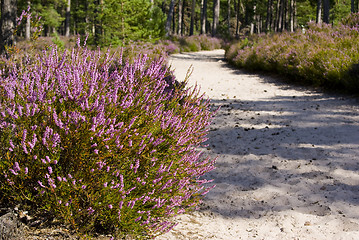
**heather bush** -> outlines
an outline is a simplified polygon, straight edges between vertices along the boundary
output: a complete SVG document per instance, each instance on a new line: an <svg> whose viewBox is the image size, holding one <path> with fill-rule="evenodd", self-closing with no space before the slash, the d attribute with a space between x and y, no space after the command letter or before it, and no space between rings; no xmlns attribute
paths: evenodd
<svg viewBox="0 0 359 240"><path fill-rule="evenodd" d="M345 18L343 18L341 22L342 24L347 26L350 27L359 27L359 13L351 13L350 15Z"/></svg>
<svg viewBox="0 0 359 240"><path fill-rule="evenodd" d="M0 201L46 210L81 233L106 232L118 238L122 234L145 238L149 238L170 230L174 225L170 217L195 209L212 186L205 184L211 182L201 177L214 168L214 161L201 155L196 149L205 139L212 114L209 110L209 102L200 95L196 89L185 88L183 83L178 83L165 65L163 58L149 61L146 55L126 61L119 57L80 47L78 42L77 48L62 52L53 47L34 57L13 61L9 60L0 72Z"/></svg>
<svg viewBox="0 0 359 240"><path fill-rule="evenodd" d="M349 71L353 65L359 63L359 33L356 27L342 25L335 27L326 24L318 25L314 23L308 23L309 27L304 34L300 31L292 33L286 32L280 34L262 35L250 38L231 45L226 51L226 58L234 65L252 70L261 70L273 72L286 75L298 81L305 82L318 86L337 89L339 88L351 91L358 91L358 80Z"/></svg>

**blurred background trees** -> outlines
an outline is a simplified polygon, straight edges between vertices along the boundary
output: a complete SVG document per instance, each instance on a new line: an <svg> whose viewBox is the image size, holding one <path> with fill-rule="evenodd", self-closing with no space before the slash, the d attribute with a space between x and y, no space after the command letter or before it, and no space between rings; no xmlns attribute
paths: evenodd
<svg viewBox="0 0 359 240"><path fill-rule="evenodd" d="M294 31L299 28L305 27L309 21L323 22L331 24L336 24L350 13L358 11L359 0L89 0L2 0L1 3L3 27L9 26L10 17L7 13L9 9L14 9L18 17L30 4L32 14L41 16L41 20L44 27L42 36L51 36L55 34L66 36L74 35L89 36L89 43L102 46L125 44L131 40L155 41L165 36L176 35L184 36L188 35L205 34L227 38L232 38L247 34L269 32ZM28 38L30 26L23 24L17 33L18 37ZM3 38L7 39L7 31L3 29Z"/></svg>

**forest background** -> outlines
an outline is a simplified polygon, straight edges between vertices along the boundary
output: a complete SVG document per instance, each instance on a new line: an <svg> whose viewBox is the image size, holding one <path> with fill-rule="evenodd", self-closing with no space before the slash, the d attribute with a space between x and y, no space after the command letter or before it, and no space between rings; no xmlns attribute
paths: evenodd
<svg viewBox="0 0 359 240"><path fill-rule="evenodd" d="M45 36L62 35L68 37L72 35L89 36L88 44L99 46L116 46L123 45L131 41L139 40L152 42L170 35L186 36L190 35L205 34L229 39L238 38L246 34L269 32L294 31L299 28L305 28L310 21L322 22L336 24L351 12L358 12L359 0L270 0L266 1L252 0L123 0L97 0L91 1L73 0L1 0L1 11L7 14L1 14L2 32L6 32L6 28L15 28L16 18L20 16L22 11L30 6L33 16L37 15L41 17L41 23L44 27L40 35ZM31 23L28 21L20 26L17 32L18 39L30 39ZM3 44L7 43L3 36Z"/></svg>

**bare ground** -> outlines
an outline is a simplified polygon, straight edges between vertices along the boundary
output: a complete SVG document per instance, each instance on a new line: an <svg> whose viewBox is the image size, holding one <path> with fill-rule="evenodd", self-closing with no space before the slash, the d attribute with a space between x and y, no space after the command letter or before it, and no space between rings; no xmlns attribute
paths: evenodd
<svg viewBox="0 0 359 240"><path fill-rule="evenodd" d="M189 83L201 85L201 89L212 101L213 108L221 107L211 126L207 148L202 150L214 158L217 157L217 169L208 174L206 178L213 178L217 186L204 198L204 203L198 212L177 217L178 225L171 231L157 239L304 239L308 240L321 239L359 239L359 100L353 97L326 94L301 87L291 86L277 79L243 72L229 67L223 60L223 50L173 55L170 62L178 79L183 80L191 64L194 70Z"/></svg>

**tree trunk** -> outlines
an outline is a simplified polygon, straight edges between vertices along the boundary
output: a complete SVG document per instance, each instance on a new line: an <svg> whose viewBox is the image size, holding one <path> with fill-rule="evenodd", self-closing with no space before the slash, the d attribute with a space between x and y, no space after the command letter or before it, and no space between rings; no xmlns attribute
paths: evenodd
<svg viewBox="0 0 359 240"><path fill-rule="evenodd" d="M275 27L275 32L279 32L280 27L281 23L281 0L277 0L276 11Z"/></svg>
<svg viewBox="0 0 359 240"><path fill-rule="evenodd" d="M287 0L282 0L282 17L281 32L286 29L287 29Z"/></svg>
<svg viewBox="0 0 359 240"><path fill-rule="evenodd" d="M290 31L293 32L294 32L295 26L295 0L290 0Z"/></svg>
<svg viewBox="0 0 359 240"><path fill-rule="evenodd" d="M95 11L95 17L93 27L94 40L96 45L99 45L100 43L102 32L102 25L100 17L102 9L103 1L104 0L95 0L94 3L96 4Z"/></svg>
<svg viewBox="0 0 359 240"><path fill-rule="evenodd" d="M201 5L201 34L206 34L206 30L207 14L207 0L202 0Z"/></svg>
<svg viewBox="0 0 359 240"><path fill-rule="evenodd" d="M183 8L183 4L182 0L179 0L178 5L178 30L177 34L180 35L182 35L182 22Z"/></svg>
<svg viewBox="0 0 359 240"><path fill-rule="evenodd" d="M171 0L169 8L169 11L167 16L166 27L165 25L166 36L172 35L171 34L171 25L172 17L174 9L174 0Z"/></svg>
<svg viewBox="0 0 359 240"><path fill-rule="evenodd" d="M236 8L236 38L239 38L239 34L240 18L241 14L240 13L241 4L241 0L236 0L238 1L236 6L236 4L234 4Z"/></svg>
<svg viewBox="0 0 359 240"><path fill-rule="evenodd" d="M182 9L182 21L181 21L182 23L181 32L182 30L181 34L182 36L186 34L185 22L186 8L186 0L183 0Z"/></svg>
<svg viewBox="0 0 359 240"><path fill-rule="evenodd" d="M231 9L230 0L226 0L228 1L227 16L227 24L228 32L228 36L231 36L231 32L230 31L231 27L230 25L231 13Z"/></svg>
<svg viewBox="0 0 359 240"><path fill-rule="evenodd" d="M250 35L254 34L255 26L257 25L254 23L257 23L257 18L256 7L256 3L253 7L253 13L254 13L250 26ZM258 29L258 26L257 27Z"/></svg>
<svg viewBox="0 0 359 240"><path fill-rule="evenodd" d="M322 12L322 0L317 0L317 4L316 19L316 23L319 24L322 22L322 16L321 18Z"/></svg>
<svg viewBox="0 0 359 240"><path fill-rule="evenodd" d="M219 24L220 5L220 0L214 0L213 3L213 21L212 32L212 36L216 36L217 34L217 28Z"/></svg>
<svg viewBox="0 0 359 240"><path fill-rule="evenodd" d="M176 31L176 11L175 13L176 9L174 4L174 6L172 16L172 31L171 31L174 35Z"/></svg>
<svg viewBox="0 0 359 240"><path fill-rule="evenodd" d="M67 0L66 12L65 25L65 36L68 37L70 36L70 20L71 4L71 0Z"/></svg>
<svg viewBox="0 0 359 240"><path fill-rule="evenodd" d="M293 14L294 24L294 28L295 30L298 26L297 19L296 15L297 17L297 0L294 0L294 5Z"/></svg>
<svg viewBox="0 0 359 240"><path fill-rule="evenodd" d="M268 0L267 3L267 13L265 26L265 30L266 32L270 31L270 25L272 24L270 24L272 12L272 0Z"/></svg>
<svg viewBox="0 0 359 240"><path fill-rule="evenodd" d="M190 31L190 35L191 37L194 33L194 26L195 16L195 12L196 0L192 0L191 13Z"/></svg>
<svg viewBox="0 0 359 240"><path fill-rule="evenodd" d="M330 1L328 0L323 0L323 22L327 23L328 24L329 24L329 20L330 8Z"/></svg>
<svg viewBox="0 0 359 240"><path fill-rule="evenodd" d="M283 6L283 0L278 0L278 22L277 31L280 32L283 30L283 11L284 13L283 9L284 11Z"/></svg>
<svg viewBox="0 0 359 240"><path fill-rule="evenodd" d="M25 38L26 40L30 40L31 32L31 20L28 16L26 20L25 33ZM31 6L31 1L29 0L27 2L28 7Z"/></svg>
<svg viewBox="0 0 359 240"><path fill-rule="evenodd" d="M16 42L14 34L14 30L16 25L16 23L17 1L15 0L1 0L1 8L0 35L0 54L4 53L5 51L5 46L11 46L15 44Z"/></svg>

